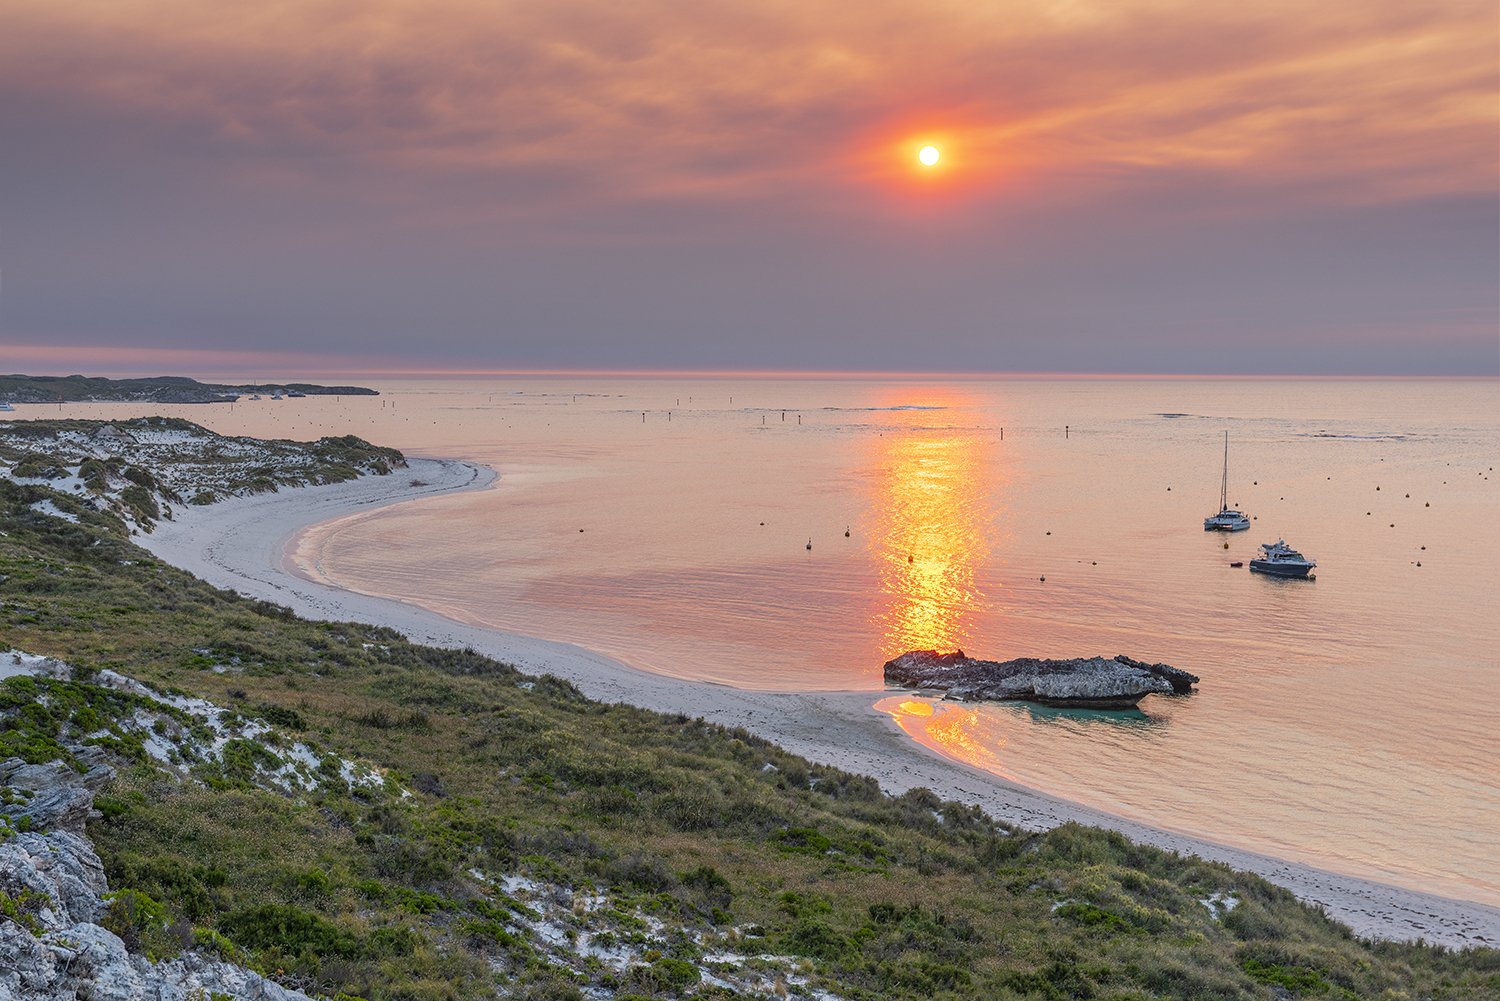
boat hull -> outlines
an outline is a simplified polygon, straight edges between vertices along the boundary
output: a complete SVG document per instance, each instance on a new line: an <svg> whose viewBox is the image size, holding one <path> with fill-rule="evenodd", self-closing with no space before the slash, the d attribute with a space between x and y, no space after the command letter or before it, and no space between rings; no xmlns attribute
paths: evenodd
<svg viewBox="0 0 1500 1001"><path fill-rule="evenodd" d="M1234 532L1247 530L1251 527L1248 521L1241 523L1221 523L1210 520L1205 522L1204 527L1205 531L1211 531Z"/></svg>
<svg viewBox="0 0 1500 1001"><path fill-rule="evenodd" d="M1250 571L1281 577L1300 578L1308 577L1313 567L1309 565L1288 564L1261 560L1251 560L1250 565Z"/></svg>

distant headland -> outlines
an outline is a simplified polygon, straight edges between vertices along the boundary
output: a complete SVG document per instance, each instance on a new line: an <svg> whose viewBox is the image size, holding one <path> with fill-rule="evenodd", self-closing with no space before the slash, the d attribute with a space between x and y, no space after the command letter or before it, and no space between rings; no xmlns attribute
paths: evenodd
<svg viewBox="0 0 1500 1001"><path fill-rule="evenodd" d="M17 403L108 402L148 402L174 404L205 403L230 403L245 394L282 393L293 396L336 395L379 395L376 390L353 386L325 386L302 383L259 383L234 385L203 383L187 377L172 376L126 379L78 376L34 376L14 374L0 376L0 402Z"/></svg>

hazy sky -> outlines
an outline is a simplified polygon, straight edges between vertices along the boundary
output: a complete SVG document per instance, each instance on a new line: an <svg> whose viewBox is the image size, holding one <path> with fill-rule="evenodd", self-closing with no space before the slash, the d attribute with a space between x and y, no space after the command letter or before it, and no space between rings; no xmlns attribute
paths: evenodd
<svg viewBox="0 0 1500 1001"><path fill-rule="evenodd" d="M0 370L264 373L344 369L713 368L1004 371L1494 374L1500 370L1500 209L1497 205L1497 29L1493 0L983 2L975 0L835 4L790 0L0 0ZM915 151L929 141L943 150L936 169L920 168Z"/></svg>

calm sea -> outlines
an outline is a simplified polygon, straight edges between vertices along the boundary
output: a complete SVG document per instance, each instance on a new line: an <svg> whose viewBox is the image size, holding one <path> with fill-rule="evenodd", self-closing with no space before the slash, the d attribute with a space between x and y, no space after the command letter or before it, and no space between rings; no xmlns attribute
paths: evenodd
<svg viewBox="0 0 1500 1001"><path fill-rule="evenodd" d="M762 689L880 689L882 662L909 648L960 648L980 657L1116 655L1168 662L1202 676L1199 693L1183 699L1148 698L1137 713L1062 712L1023 705L955 705L904 697L879 701L913 737L1003 776L1142 820L1334 869L1500 904L1500 474L1500 384L1476 381L627 379L623 378L494 378L381 384L381 398L307 399L172 410L226 431L296 437L349 432L415 452L481 460L501 471L498 488L358 515L309 531L296 556L306 570L344 587L403 598L465 621L583 644L654 672ZM1319 562L1315 581L1271 580L1228 565L1281 536ZM1226 430L1229 434L1229 500L1254 518L1252 530L1226 537L1200 528L1217 509Z"/></svg>

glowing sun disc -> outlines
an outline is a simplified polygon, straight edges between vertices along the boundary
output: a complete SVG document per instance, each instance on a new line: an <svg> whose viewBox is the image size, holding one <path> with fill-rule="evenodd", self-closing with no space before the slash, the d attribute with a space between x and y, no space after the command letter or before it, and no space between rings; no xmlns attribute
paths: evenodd
<svg viewBox="0 0 1500 1001"><path fill-rule="evenodd" d="M918 153L918 160L925 166L932 167L939 161L941 153L936 146L928 145L921 148Z"/></svg>

